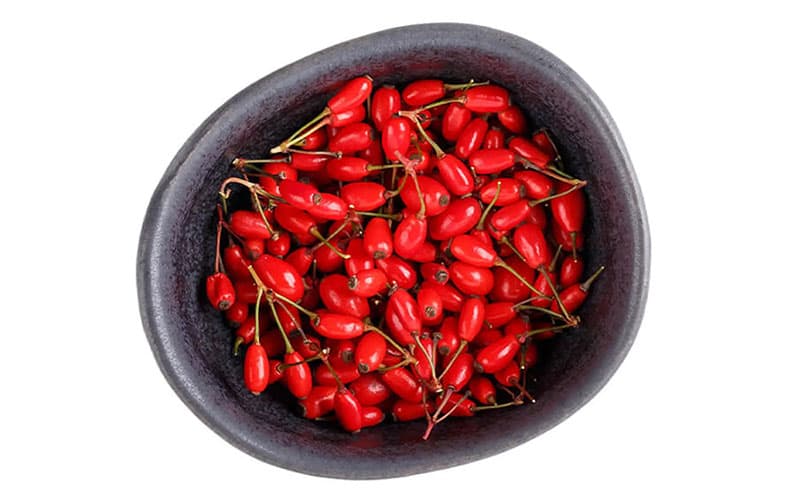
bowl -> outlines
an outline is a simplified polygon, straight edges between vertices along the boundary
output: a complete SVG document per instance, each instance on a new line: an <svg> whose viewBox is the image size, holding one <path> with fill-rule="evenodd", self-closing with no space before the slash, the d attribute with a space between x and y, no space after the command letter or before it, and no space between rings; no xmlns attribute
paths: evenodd
<svg viewBox="0 0 800 500"><path fill-rule="evenodd" d="M382 31L331 47L283 68L247 87L215 111L181 147L154 193L143 223L137 261L138 292L142 322L158 365L176 393L203 422L230 443L266 463L312 475L359 479L403 476L445 468L477 460L517 446L554 427L589 401L611 377L631 347L643 314L649 271L649 239L644 203L620 135L603 104L582 79L555 56L523 38L485 27L459 24L421 24ZM420 439L425 422L383 424L351 435L336 427L302 419L279 393L270 391L257 398L247 393L241 380L241 359L231 355L232 334L220 314L207 304L202 283L213 266L216 189L229 172L233 157L261 155L316 113L340 83L361 74L373 75L376 85L386 82L401 83L424 77L438 77L453 82L490 79L510 89L513 101L526 111L533 125L545 125L551 130L569 171L588 181L589 211L586 224L587 270L603 264L608 267L580 311L584 326L557 339L531 382L538 402L439 424L428 442Z"/></svg>

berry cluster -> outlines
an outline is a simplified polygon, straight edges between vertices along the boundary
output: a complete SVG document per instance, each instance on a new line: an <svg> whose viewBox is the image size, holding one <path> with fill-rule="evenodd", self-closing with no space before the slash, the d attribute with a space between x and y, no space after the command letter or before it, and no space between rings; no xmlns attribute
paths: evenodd
<svg viewBox="0 0 800 500"><path fill-rule="evenodd" d="M530 133L524 112L511 103L508 90L488 82L453 84L431 79L412 82L399 91L388 84L374 90L369 75L349 80L329 101L321 113L273 149L267 159L235 159L236 173L220 186L214 273L206 279L208 300L236 327L235 354L245 345L243 377L246 388L256 395L280 381L297 400L306 419L334 419L350 433L380 423L388 412L397 421L427 419L426 439L434 426L450 416L469 417L480 411L522 404L534 400L526 386L526 370L537 362L540 343L580 323L576 312L602 267L583 282L584 266L582 256L586 182L564 173L556 148L545 129ZM234 189L247 196L246 206L233 211L229 201Z"/></svg>

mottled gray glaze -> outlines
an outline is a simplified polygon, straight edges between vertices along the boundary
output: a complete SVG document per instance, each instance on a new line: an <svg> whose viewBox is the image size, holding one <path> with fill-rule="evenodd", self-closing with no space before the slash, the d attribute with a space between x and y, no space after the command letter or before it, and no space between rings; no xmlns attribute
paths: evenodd
<svg viewBox="0 0 800 500"><path fill-rule="evenodd" d="M644 310L649 268L649 240L643 201L621 138L605 108L584 81L556 57L525 39L489 28L456 24L429 24L392 29L349 41L305 58L252 84L213 113L188 140L174 158L153 196L142 229L137 266L139 300L143 324L157 362L171 386L195 414L223 438L244 451L271 464L314 475L360 479L409 475L462 464L510 449L554 427L590 400L615 372L634 340ZM281 393L252 397L242 387L239 359L231 357L231 333L219 314L206 305L202 285L212 266L216 191L235 155L260 155L319 110L337 84L365 72L375 76L376 84L439 76L453 82L490 79L512 90L513 98L530 116L534 126L547 125L553 132L569 170L589 181L590 214L587 221L588 270L604 263L608 268L581 311L586 327L559 338L539 368L534 388L538 403L455 421L437 427L430 442L421 441L422 424L389 424L350 435L330 426L297 418Z"/></svg>

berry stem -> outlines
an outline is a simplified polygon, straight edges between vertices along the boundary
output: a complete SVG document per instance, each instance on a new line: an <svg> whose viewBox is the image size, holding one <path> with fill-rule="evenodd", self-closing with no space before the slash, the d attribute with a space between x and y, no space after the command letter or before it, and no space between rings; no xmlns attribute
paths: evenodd
<svg viewBox="0 0 800 500"><path fill-rule="evenodd" d="M589 278L580 285L580 289L586 293L592 284L599 276L605 269L605 266L600 266Z"/></svg>
<svg viewBox="0 0 800 500"><path fill-rule="evenodd" d="M256 345L260 345L260 308L261 300L263 296L264 289L260 287L258 289L257 298L255 306L254 318L255 322L255 328L254 341L253 341Z"/></svg>
<svg viewBox="0 0 800 500"><path fill-rule="evenodd" d="M496 191L491 201L485 208L475 228L482 231L484 228L485 221L490 211L494 206L499 198L502 181L498 181L496 187Z"/></svg>
<svg viewBox="0 0 800 500"><path fill-rule="evenodd" d="M443 378L452 366L457 358L465 348L468 342L462 339L457 349L450 359L448 363L439 376L441 378Z"/></svg>
<svg viewBox="0 0 800 500"><path fill-rule="evenodd" d="M541 297L547 296L542 292L537 289L531 284L514 269L498 257L494 264L495 266L500 267L504 269L510 273L536 294Z"/></svg>
<svg viewBox="0 0 800 500"><path fill-rule="evenodd" d="M271 310L273 316L277 325L279 331L285 343L285 352L290 355L294 350L292 345L288 338L288 336L281 323L278 316L277 311L274 304L274 300L272 297L268 297L267 302ZM258 321L258 316L256 316L256 321Z"/></svg>
<svg viewBox="0 0 800 500"><path fill-rule="evenodd" d="M520 337L529 338L538 334L550 331L558 331L569 328L574 328L577 324L564 324L566 325L561 325L544 328L541 328L527 331L521 334L520 333Z"/></svg>
<svg viewBox="0 0 800 500"><path fill-rule="evenodd" d="M498 409L508 407L521 405L523 401L517 400L513 400L506 403L490 405L480 406L476 406L472 408L473 412L489 410Z"/></svg>
<svg viewBox="0 0 800 500"><path fill-rule="evenodd" d="M490 81L476 82L472 78L469 82L462 84L444 84L445 89L448 91L466 89L479 86L484 86L490 84Z"/></svg>
<svg viewBox="0 0 800 500"><path fill-rule="evenodd" d="M528 160L523 158L517 158L525 167L529 169L534 170L547 176L568 184L577 184L583 181L567 176L560 175L549 168L542 169L538 167L532 163Z"/></svg>
<svg viewBox="0 0 800 500"><path fill-rule="evenodd" d="M316 227L312 227L309 232L315 237L324 245L327 247L337 255L345 260L352 258L349 254L343 254L340 250L330 243L329 238L324 238Z"/></svg>
<svg viewBox="0 0 800 500"><path fill-rule="evenodd" d="M283 152L289 147L285 145L294 139L309 127L313 126L315 124L327 116L331 114L330 109L326 106L324 110L301 127L295 132L287 139L278 146L274 147L270 150L271 154Z"/></svg>
<svg viewBox="0 0 800 500"><path fill-rule="evenodd" d="M562 301L557 290L549 276L548 270L540 266L540 271L545 279L554 296L554 298L559 306L564 316L564 320L569 323L573 323L574 319L567 310Z"/></svg>
<svg viewBox="0 0 800 500"><path fill-rule="evenodd" d="M578 189L582 188L587 185L587 181L583 180L579 180L578 182L573 184L570 188L562 192L554 194L550 196L536 200L532 200L527 204L532 208L539 204L547 202L560 197L565 196L569 194Z"/></svg>

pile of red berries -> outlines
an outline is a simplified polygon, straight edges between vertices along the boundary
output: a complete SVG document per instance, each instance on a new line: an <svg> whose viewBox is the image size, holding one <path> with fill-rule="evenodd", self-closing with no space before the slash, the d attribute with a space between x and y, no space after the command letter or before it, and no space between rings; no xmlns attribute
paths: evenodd
<svg viewBox="0 0 800 500"><path fill-rule="evenodd" d="M468 417L482 411L534 401L526 386L526 371L538 361L538 343L578 324L576 312L602 267L583 282L582 231L586 208L583 182L565 173L553 142L544 129L530 134L523 110L511 103L508 90L488 82L447 84L440 80L418 80L400 90L386 84L373 92L373 79L366 75L347 82L319 115L272 150L268 159L235 159L235 173L220 186L214 275L207 277L207 297L235 328L235 355L245 346L243 377L246 388L256 395L280 381L297 400L306 419L334 419L348 432L381 423L388 412L397 421L427 419L426 439L435 425L450 416ZM229 200L234 189L247 196L246 208L232 210Z"/></svg>

